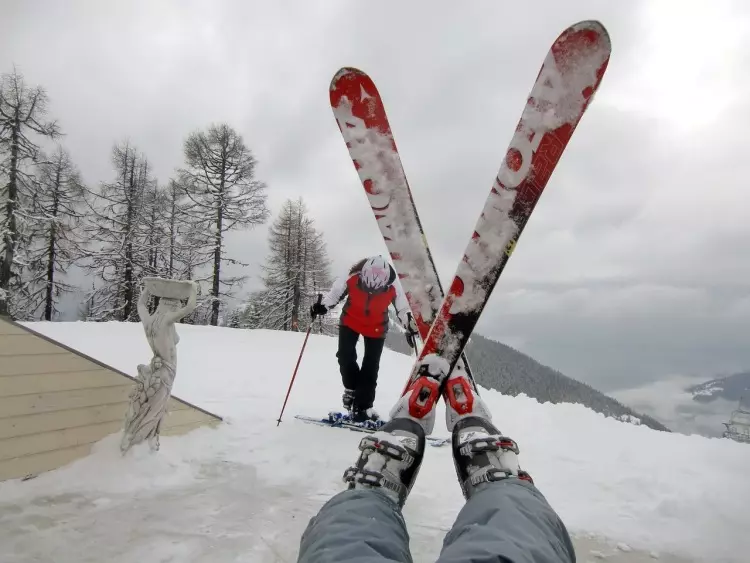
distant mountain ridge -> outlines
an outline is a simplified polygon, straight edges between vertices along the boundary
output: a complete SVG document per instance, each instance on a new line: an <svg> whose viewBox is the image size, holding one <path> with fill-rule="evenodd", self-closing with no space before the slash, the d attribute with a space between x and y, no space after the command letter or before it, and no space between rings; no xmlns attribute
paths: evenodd
<svg viewBox="0 0 750 563"><path fill-rule="evenodd" d="M746 399L750 399L750 371L746 371L726 376L717 378L689 387L685 390L693 394L693 400L702 403L707 403L719 398L725 399L734 402L739 401L744 395Z"/></svg>
<svg viewBox="0 0 750 563"><path fill-rule="evenodd" d="M590 387L536 361L532 358L508 346L474 333L465 351L477 382L484 387L494 389L504 394L513 396L524 394L541 402L562 403L575 403L583 405L606 416L637 424L640 423L653 429L670 432L667 427L652 417L636 412L608 396ZM406 343L402 332L392 329L387 335L386 346L395 351L407 354L414 354Z"/></svg>

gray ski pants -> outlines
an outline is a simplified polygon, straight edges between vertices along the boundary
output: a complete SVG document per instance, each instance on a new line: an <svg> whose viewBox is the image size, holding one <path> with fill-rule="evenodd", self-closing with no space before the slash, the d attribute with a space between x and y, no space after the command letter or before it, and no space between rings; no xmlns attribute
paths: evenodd
<svg viewBox="0 0 750 563"><path fill-rule="evenodd" d="M575 553L565 526L540 492L531 483L515 480L505 480L482 485L461 510L451 530L445 537L439 563L576 563ZM383 563L387 562L410 563L409 538L403 517L397 505L387 496L375 489L358 489L343 491L331 499L310 522L301 540L298 563Z"/></svg>

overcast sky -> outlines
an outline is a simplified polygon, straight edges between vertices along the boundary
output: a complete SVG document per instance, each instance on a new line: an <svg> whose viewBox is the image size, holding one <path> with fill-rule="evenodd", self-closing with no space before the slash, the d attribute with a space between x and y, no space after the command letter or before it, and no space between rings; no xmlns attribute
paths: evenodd
<svg viewBox="0 0 750 563"><path fill-rule="evenodd" d="M750 156L745 133L750 120L750 6L748 2L578 1L497 2L301 0L297 1L16 1L4 0L0 28L0 71L17 65L30 83L47 87L53 112L67 134L64 141L89 184L111 179L110 150L114 142L127 137L148 156L162 182L182 163L182 140L193 130L224 120L240 131L259 160L258 177L269 185L269 202L274 214L285 199L303 196L326 239L337 273L362 256L386 251L328 104L330 78L341 66L356 66L371 74L383 96L414 196L443 281L450 280L504 155L528 93L551 42L566 26L583 19L598 19L608 28L614 46L609 67L595 100L581 122L532 217L479 325L479 331L532 355L536 359L605 391L633 387L670 376L708 375L750 367ZM229 244L236 257L252 264L252 276L266 253L266 227L233 236Z"/></svg>

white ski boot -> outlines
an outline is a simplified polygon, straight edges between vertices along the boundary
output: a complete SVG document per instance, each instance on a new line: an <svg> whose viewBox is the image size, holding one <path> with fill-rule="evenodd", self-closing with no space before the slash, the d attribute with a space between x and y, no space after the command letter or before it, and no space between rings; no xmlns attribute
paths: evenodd
<svg viewBox="0 0 750 563"><path fill-rule="evenodd" d="M388 422L379 430L361 440L359 447L361 453L355 465L347 469L343 477L350 489L367 488L379 488L401 506L403 506L419 471L424 454L425 444L425 432L418 423L407 418L397 418Z"/></svg>

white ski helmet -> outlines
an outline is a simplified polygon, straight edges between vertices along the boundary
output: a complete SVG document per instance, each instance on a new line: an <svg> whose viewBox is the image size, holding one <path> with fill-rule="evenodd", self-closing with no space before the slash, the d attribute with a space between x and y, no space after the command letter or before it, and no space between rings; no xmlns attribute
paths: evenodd
<svg viewBox="0 0 750 563"><path fill-rule="evenodd" d="M364 287L372 292L386 288L391 278L391 268L386 259L381 256L375 256L366 260L360 272L360 279Z"/></svg>

